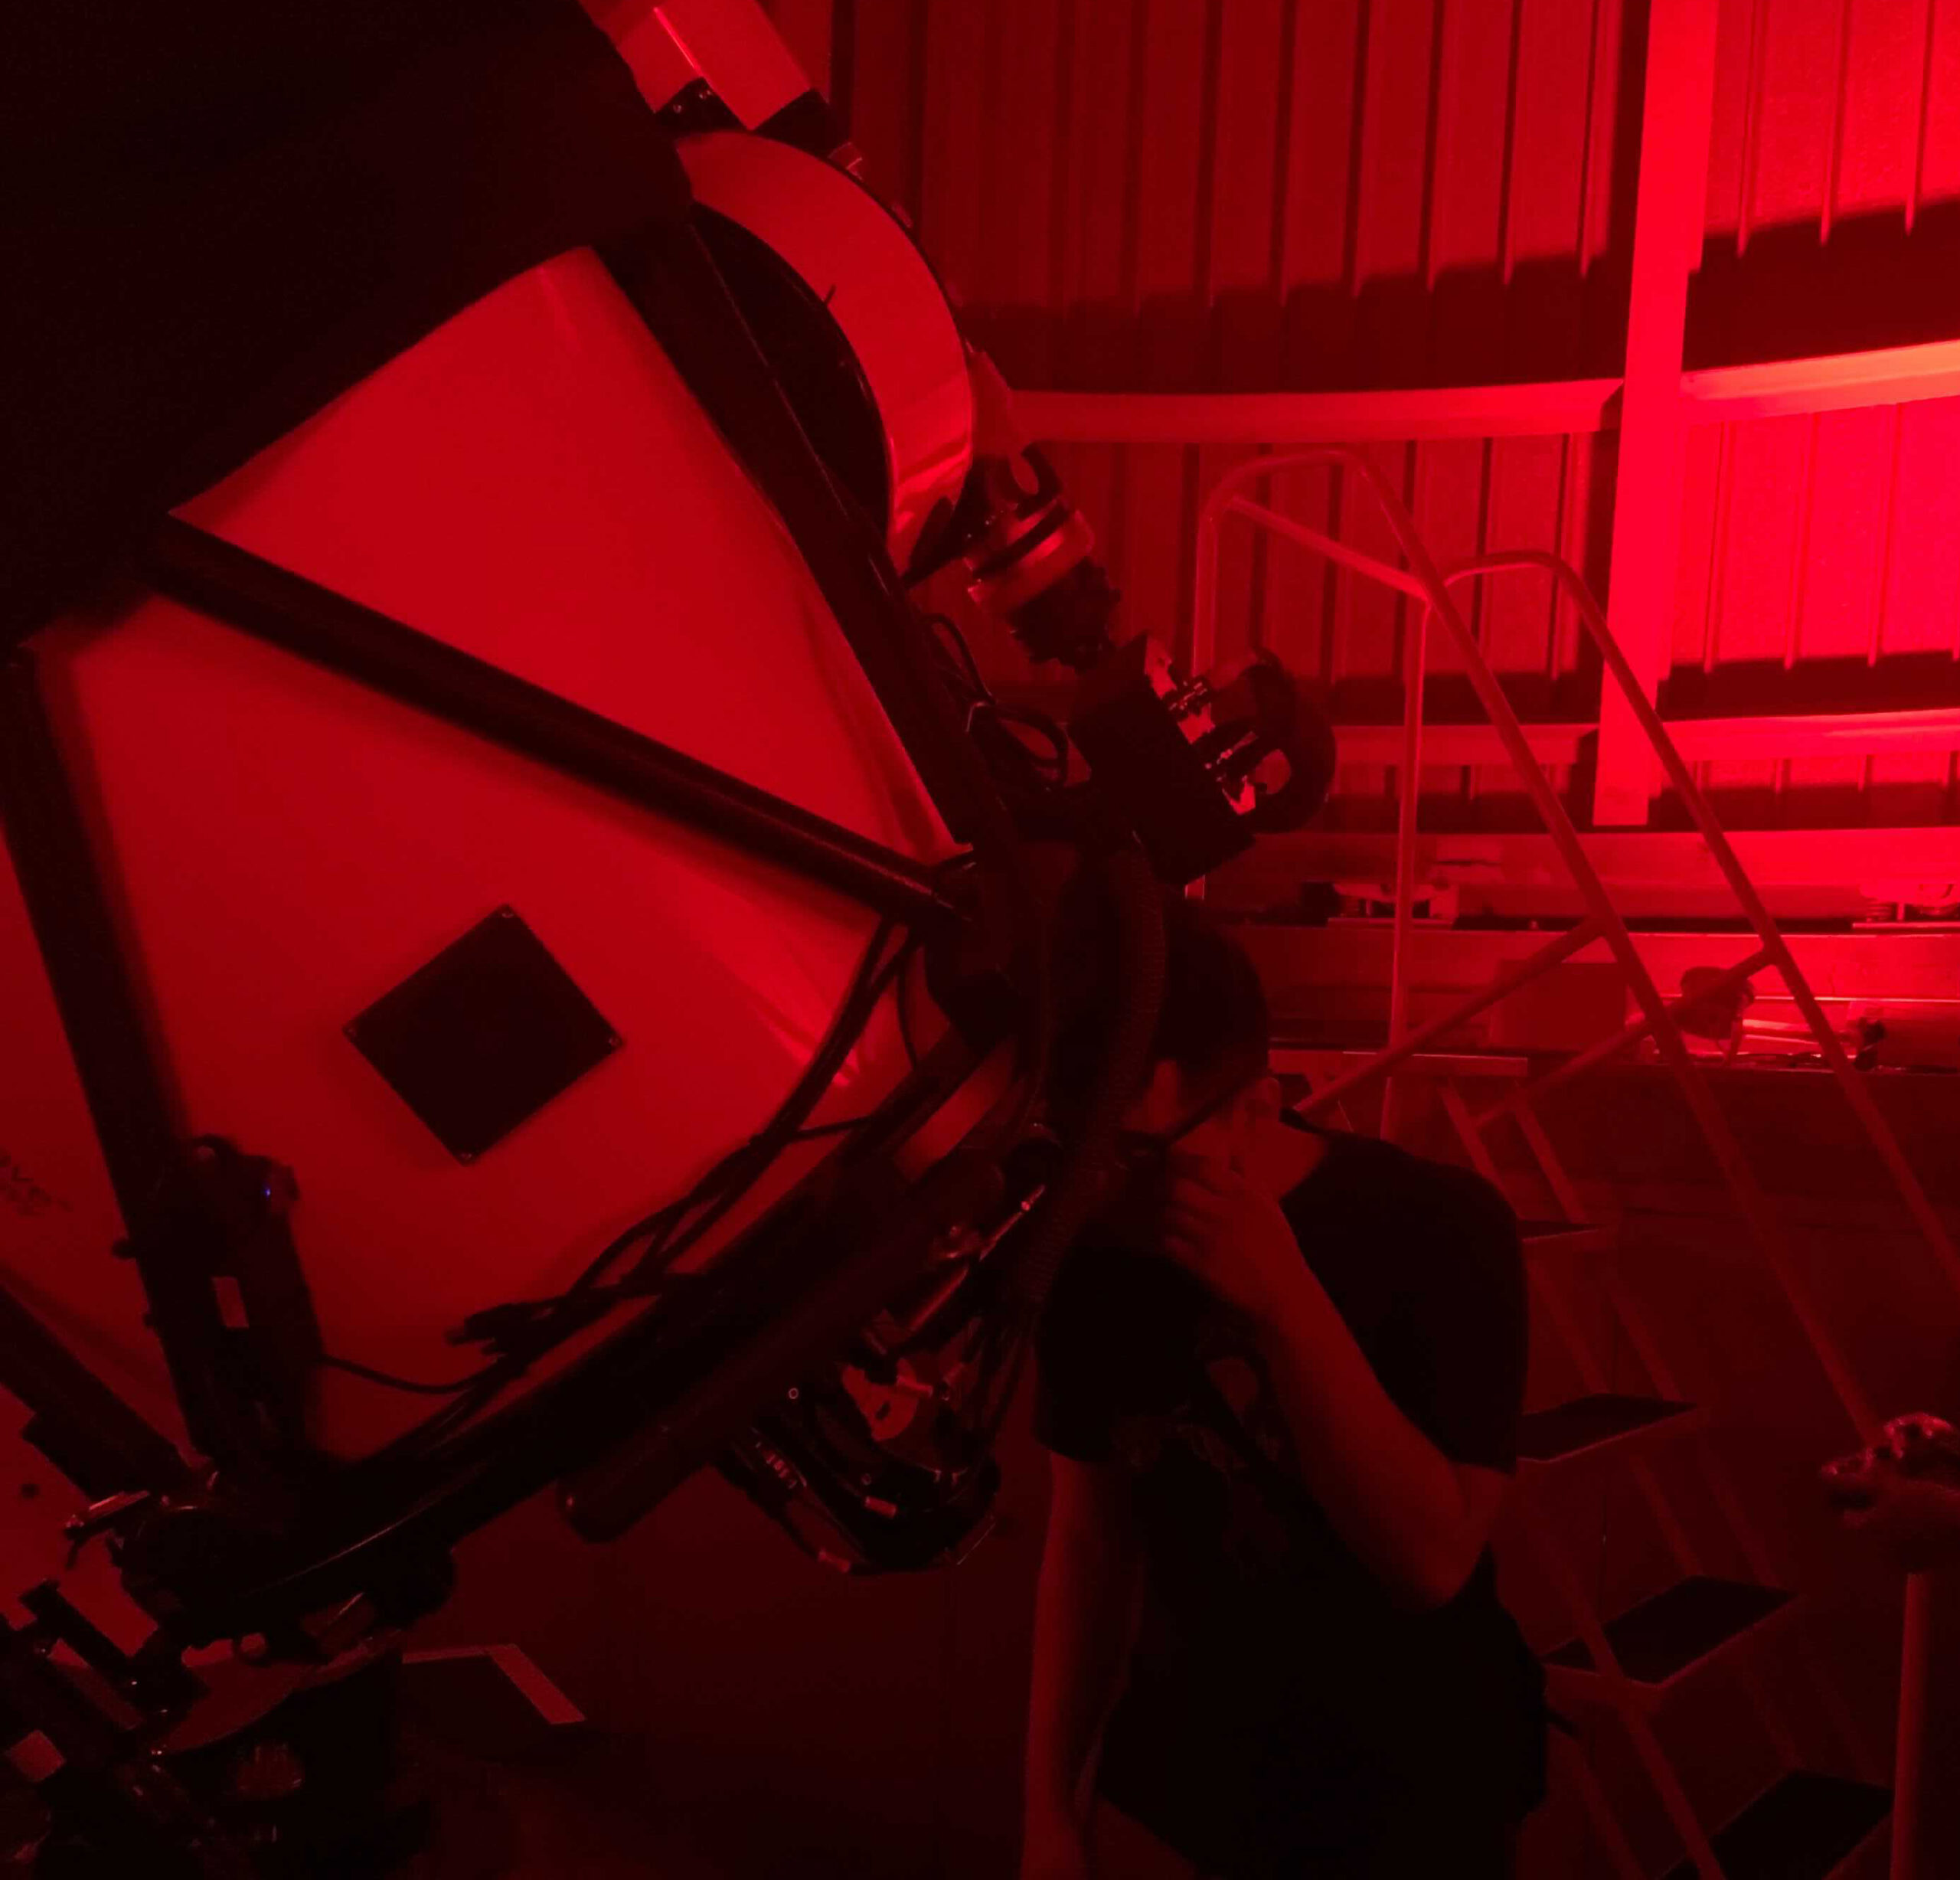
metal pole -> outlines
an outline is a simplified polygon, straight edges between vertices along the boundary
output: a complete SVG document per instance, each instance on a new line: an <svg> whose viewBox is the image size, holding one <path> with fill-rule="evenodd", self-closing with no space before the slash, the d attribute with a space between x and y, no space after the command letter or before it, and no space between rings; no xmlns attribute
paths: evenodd
<svg viewBox="0 0 1960 1880"><path fill-rule="evenodd" d="M224 1455L241 1414L216 1362L225 1329L209 1269L165 1232L181 1153L173 1094L164 1079L40 688L32 655L22 649L0 662L0 816L22 896L144 1290L149 1321L161 1346L193 1441L209 1454ZM130 1465L167 1468L162 1439L131 1411L116 1419ZM58 1381L46 1349L18 1325L10 1355L45 1386ZM86 1466L93 1443L83 1431L80 1458Z"/></svg>
<svg viewBox="0 0 1960 1880"><path fill-rule="evenodd" d="M174 1099L162 1076L119 942L103 884L92 862L90 844L42 697L33 655L22 649L0 661L0 820L31 927L126 1226L134 1233L175 1157L178 1139Z"/></svg>
<svg viewBox="0 0 1960 1880"><path fill-rule="evenodd" d="M1561 558L1540 551L1478 557L1452 570L1448 580L1520 567L1542 568L1566 588L1672 786L1681 796L1719 870L1746 914L1814 1037L1819 1049L1916 1224L1956 1292L1960 1292L1960 1251L1877 1106L1864 1074L1856 1071L1792 953L1655 709L1640 689L1638 677L1613 637L1606 617L1576 571Z"/></svg>
<svg viewBox="0 0 1960 1880"><path fill-rule="evenodd" d="M1960 1758L1960 1679L1952 1671L1960 1656L1960 1571L1915 1573L1907 1576L1893 1783L1892 1846L1890 1880L1942 1880L1960 1870L1960 1789L1953 1780L1956 1758Z"/></svg>
<svg viewBox="0 0 1960 1880"><path fill-rule="evenodd" d="M1651 1018L1644 1015L1628 1022L1621 1032L1591 1046L1494 1105L1475 1120L1480 1127L1507 1112L1522 1113L1539 1098L1607 1061L1647 1037L1652 1030ZM1752 976L1770 962L1769 950L1762 948L1726 971L1697 996L1704 1000Z"/></svg>
<svg viewBox="0 0 1960 1880"><path fill-rule="evenodd" d="M1398 1045L1302 1100L1293 1108L1305 1116L1330 1105L1377 1076L1387 1075L1438 1037L1498 1002L1522 986L1600 940L1603 932L1597 919L1589 916L1573 928L1560 934L1494 976L1491 982L1402 1040Z"/></svg>
<svg viewBox="0 0 1960 1880"><path fill-rule="evenodd" d="M24 1437L93 1499L139 1488L165 1490L181 1486L188 1476L183 1460L170 1442L84 1365L5 1287L0 1287L0 1382L32 1413Z"/></svg>
<svg viewBox="0 0 1960 1880"><path fill-rule="evenodd" d="M998 864L1018 854L1018 837L1000 793L918 649L915 614L877 533L844 498L811 442L709 252L693 227L652 224L601 251L616 283L780 516L948 828Z"/></svg>
<svg viewBox="0 0 1960 1880"><path fill-rule="evenodd" d="M1387 1044L1391 1049L1401 1042L1406 1029L1414 920L1413 910L1420 786L1427 628L1430 610L1426 600L1413 607L1404 663L1405 713L1400 777L1399 809ZM1380 1133L1383 1140L1394 1141L1400 1116L1401 1079L1392 1075L1384 1079Z"/></svg>

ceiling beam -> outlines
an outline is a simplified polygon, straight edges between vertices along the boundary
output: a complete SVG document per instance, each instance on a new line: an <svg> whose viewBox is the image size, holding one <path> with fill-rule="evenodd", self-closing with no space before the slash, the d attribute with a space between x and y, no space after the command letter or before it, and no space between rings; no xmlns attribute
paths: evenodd
<svg viewBox="0 0 1960 1880"><path fill-rule="evenodd" d="M1857 353L1703 369L1683 375L1681 392L1690 423L1723 422L1917 401L1960 395L1960 339L1950 339Z"/></svg>
<svg viewBox="0 0 1960 1880"><path fill-rule="evenodd" d="M1025 391L1016 394L1017 413L1029 436L1047 443L1288 445L1511 436L1586 434L1619 429L1622 381L1613 378L1529 384L1316 393L1170 394ZM1866 351L1697 369L1681 375L1680 394L1689 423L1724 422L1926 401L1960 395L1960 338Z"/></svg>
<svg viewBox="0 0 1960 1880"><path fill-rule="evenodd" d="M1960 747L1960 709L1938 708L1915 711L1674 719L1666 721L1670 737L1687 762L1723 760L1852 756L1908 751L1948 751ZM1424 731L1424 763L1432 767L1506 766L1510 760L1498 733L1489 724L1430 724ZM1400 761L1403 728L1400 724L1337 724L1334 727L1343 762L1392 767ZM1541 764L1570 764L1577 760L1581 741L1596 729L1590 722L1539 722L1524 724L1527 741Z"/></svg>
<svg viewBox="0 0 1960 1880"><path fill-rule="evenodd" d="M1017 417L1029 436L1042 442L1308 444L1436 438L1585 433L1609 428L1616 423L1617 378L1601 378L1525 384L1336 392L1179 394L1024 391L1015 394Z"/></svg>

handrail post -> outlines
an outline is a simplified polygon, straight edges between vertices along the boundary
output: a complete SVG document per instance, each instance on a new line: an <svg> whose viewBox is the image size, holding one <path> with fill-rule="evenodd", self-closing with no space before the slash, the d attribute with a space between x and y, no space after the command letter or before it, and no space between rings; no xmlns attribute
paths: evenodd
<svg viewBox="0 0 1960 1880"><path fill-rule="evenodd" d="M1468 675L1540 819L1649 1018L1657 1043L1814 1353L1851 1424L1867 1441L1877 1434L1877 1417L1811 1294L1768 1199L1704 1079L1701 1077L1636 945L1586 852L1570 816L1531 750L1523 727L1466 623L1406 505L1366 454L1347 446L1329 446L1289 459L1254 459L1223 479L1209 501L1223 504L1227 486L1295 462L1333 461L1353 471L1369 490L1408 567L1461 651ZM1597 605L1586 591L1580 613L1593 629L1618 682L1626 684L1626 662L1597 620ZM1644 696L1635 711L1665 760L1681 761ZM1903 1191L1917 1189L1893 1143L1889 1162ZM1860 1114L1877 1143L1883 1126L1867 1097ZM1781 940L1772 923L1761 935L1768 945ZM1554 556L1532 558L1557 576ZM1459 578L1476 564L1458 569Z"/></svg>
<svg viewBox="0 0 1960 1880"><path fill-rule="evenodd" d="M1671 786L1680 794L1707 848L1788 989L1824 1059L1911 1216L1955 1293L1960 1294L1960 1252L1819 1005L1785 938L1747 873L1653 704L1650 701L1583 577L1563 558L1543 551L1522 551L1481 556L1456 565L1449 580L1522 567L1542 569L1566 588L1640 728L1651 744Z"/></svg>
<svg viewBox="0 0 1960 1880"><path fill-rule="evenodd" d="M1400 796L1387 1042L1391 1049L1400 1043L1407 1028L1410 973L1411 970L1416 843L1419 801L1428 606L1413 609L1404 658L1405 708ZM1399 1080L1391 1075L1384 1081L1380 1129L1383 1140L1394 1141L1399 1120Z"/></svg>

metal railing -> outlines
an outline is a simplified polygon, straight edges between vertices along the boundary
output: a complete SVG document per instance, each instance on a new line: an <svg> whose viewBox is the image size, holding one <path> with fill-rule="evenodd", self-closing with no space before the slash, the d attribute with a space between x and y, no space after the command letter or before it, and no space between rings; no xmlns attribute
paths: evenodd
<svg viewBox="0 0 1960 1880"><path fill-rule="evenodd" d="M1219 537L1225 515L1238 514L1417 603L1404 647L1405 708L1388 1045L1378 1058L1307 1098L1303 1110L1324 1108L1367 1081L1386 1075L1426 1044L1597 940L1605 943L1629 983L1642 1017L1619 1042L1650 1035L1674 1077L1741 1213L1851 1421L1864 1441L1874 1438L1880 1423L1803 1276L1787 1235L1556 791L1452 592L1461 583L1522 571L1548 574L1563 590L1760 942L1757 966L1774 966L1919 1231L1960 1296L1960 1253L1848 1056L1781 933L1607 625L1604 613L1577 571L1550 552L1524 551L1476 556L1443 570L1431 555L1407 507L1370 458L1352 446L1331 445L1253 459L1228 471L1207 495L1198 520L1193 665L1209 666L1215 649ZM1439 1018L1409 1032L1407 1014L1428 628L1432 618L1442 623L1520 780L1587 906L1587 918ZM1371 495L1404 561L1399 567L1245 496L1246 486L1282 471L1328 465L1352 472Z"/></svg>
<svg viewBox="0 0 1960 1880"><path fill-rule="evenodd" d="M1441 568L1421 538L1412 515L1375 464L1352 446L1328 445L1254 459L1227 472L1209 493L1199 516L1192 666L1207 669L1214 659L1220 535L1225 516L1237 514L1415 602L1403 647L1404 687L1388 1042L1380 1054L1313 1092L1296 1107L1304 1113L1336 1108L1359 1087L1388 1077L1440 1038L1598 942L1606 944L1632 989L1639 1014L1613 1035L1573 1055L1477 1115L1446 1082L1443 1105L1475 1166L1494 1179L1498 1172L1484 1139L1490 1123L1511 1117L1568 1219L1583 1218L1579 1199L1534 1105L1547 1094L1651 1038L1677 1084L1749 1230L1860 1441L1873 1440L1880 1421L1802 1270L1788 1235L1502 688L1452 591L1463 583L1521 571L1547 574L1564 592L1760 943L1753 952L1684 1003L1696 1006L1773 966L1903 1205L1958 1296L1960 1254L1662 721L1579 574L1560 557L1536 551L1483 554ZM1408 1025L1423 741L1423 698L1432 618L1442 621L1511 764L1585 901L1583 920L1418 1028ZM1702 1880L1722 1880L1720 1859L1640 1705L1591 1600L1540 1517L1527 1521L1534 1551L1572 1610L1595 1672L1627 1724L1635 1748ZM1400 567L1247 497L1246 486L1280 471L1332 464L1356 473L1375 502L1404 561ZM1704 1473L1753 1572L1767 1581L1768 1555L1724 1472L1710 1462ZM1657 1338L1610 1277L1608 1293L1658 1388L1679 1396ZM1635 1476L1682 1570L1697 1571L1695 1550L1646 1463L1635 1461ZM1795 1745L1778 1706L1746 1666L1742 1677L1785 1767L1794 1766ZM1627 1872L1630 1851L1589 1771L1581 1790L1616 1865ZM1838 1694L1812 1659L1812 1680L1839 1731L1861 1763L1855 1731ZM1895 1758L1902 1774L1915 1765L1916 1725L1903 1699ZM1562 1325L1589 1389L1606 1385L1575 1325ZM1923 1618L1924 1587L1916 1580L1907 1610ZM1908 1617L1906 1685L1912 1684L1914 1626ZM1895 1838L1895 1874L1906 1842Z"/></svg>

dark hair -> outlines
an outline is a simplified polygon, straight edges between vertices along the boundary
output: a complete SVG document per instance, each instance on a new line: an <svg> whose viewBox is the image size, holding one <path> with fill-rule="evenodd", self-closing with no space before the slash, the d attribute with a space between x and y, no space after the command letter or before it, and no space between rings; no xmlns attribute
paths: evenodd
<svg viewBox="0 0 1960 1880"><path fill-rule="evenodd" d="M1257 1063L1267 1049L1270 1016L1263 987L1247 953L1202 906L1180 895L1167 895L1161 904L1166 938L1164 992L1150 1050L1151 1064L1172 1060L1188 1075L1200 1076L1235 1062ZM1106 905L1090 918L1083 957L1073 963L1084 976L1057 1038L1053 1066L1056 1095L1065 1104L1086 1093L1113 1020L1107 963L1109 915Z"/></svg>

